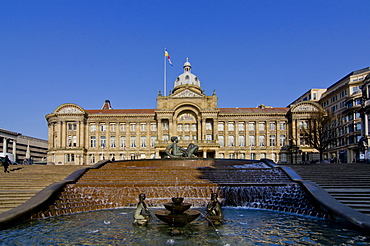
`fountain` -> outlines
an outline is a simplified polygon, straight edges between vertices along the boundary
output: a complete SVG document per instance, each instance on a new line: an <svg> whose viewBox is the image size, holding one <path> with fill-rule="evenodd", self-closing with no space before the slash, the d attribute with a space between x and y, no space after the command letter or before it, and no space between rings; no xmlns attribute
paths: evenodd
<svg viewBox="0 0 370 246"><path fill-rule="evenodd" d="M164 206L167 210L158 210L154 213L157 218L172 226L178 227L179 226L184 226L197 218L201 213L200 211L196 210L192 210L190 209L191 205L190 203L183 203L184 198L180 197L173 197L172 199L173 203L165 203Z"/></svg>
<svg viewBox="0 0 370 246"><path fill-rule="evenodd" d="M164 240L210 240L210 245L220 245L221 241L238 243L241 239L245 244L246 235L254 240L271 234L271 239L262 239L257 242L261 244L282 242L273 239L291 231L290 239L298 244L301 237L313 240L327 240L322 238L316 239L317 234L308 232L331 230L337 232L338 224L330 224L331 219L342 220L341 214L327 206L330 197L325 197L323 193L317 196L317 188L300 180L297 176L267 160L258 161L244 160L185 158L167 159L157 160L141 160L113 162L106 161L71 176L64 183L47 188L51 192L45 200L45 193L41 192L42 198L37 195L31 200L34 210L17 217L26 220L33 219L30 224L22 224L18 227L4 228L14 224L10 218L5 225L0 218L0 228L6 231L0 237L1 242L8 240L5 235L12 235L12 238L23 238L22 235L41 234L47 235L51 228L62 226L66 235L60 234L56 237L65 238L71 244L84 244L73 240L73 234L78 238L84 238L84 233L93 238L95 231L101 231L101 235L94 235L98 238L95 244L99 244L100 240L106 240L103 235L110 235L111 241L103 241L107 244L126 244L117 235L130 233L134 230L135 234L125 236L133 244L147 240L148 244L160 238ZM70 230L67 225L81 224L81 229L90 220L94 221L87 227L89 232ZM156 218L134 216L142 215L146 208L153 211ZM353 231L346 229L352 241L361 242L360 238L355 238ZM135 211L138 195L139 203L146 201L146 205ZM181 234L174 232L173 227L181 227ZM132 225L133 215L136 225L150 224L146 227ZM35 233L31 225L37 225L36 229L43 233ZM216 208L222 205L222 214L218 213ZM361 218L353 221L366 225ZM277 225L268 224L268 222L279 221ZM210 222L218 228L206 226ZM309 226L302 225L307 219ZM197 218L202 213L207 220L201 217ZM43 223L47 229L40 229ZM325 241L330 245L334 241ZM346 242L337 240L337 244ZM64 218L69 222L61 222ZM324 227L316 228L316 224ZM167 237L174 234L173 239ZM143 192L146 196L139 197ZM189 209L193 206L198 210ZM284 227L285 222L291 222ZM162 240L158 245L164 245ZM88 219L89 215L95 219ZM346 210L341 208L344 214ZM161 223L159 219L167 223ZM39 202L44 199L44 203Z"/></svg>

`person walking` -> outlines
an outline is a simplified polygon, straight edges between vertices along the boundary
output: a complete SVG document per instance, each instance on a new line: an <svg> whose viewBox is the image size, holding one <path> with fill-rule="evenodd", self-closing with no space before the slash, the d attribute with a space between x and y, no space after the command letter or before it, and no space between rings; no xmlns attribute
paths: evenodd
<svg viewBox="0 0 370 246"><path fill-rule="evenodd" d="M4 158L3 156L2 162L4 169L4 173L9 173L8 168L11 163L8 157L8 156L7 154Z"/></svg>

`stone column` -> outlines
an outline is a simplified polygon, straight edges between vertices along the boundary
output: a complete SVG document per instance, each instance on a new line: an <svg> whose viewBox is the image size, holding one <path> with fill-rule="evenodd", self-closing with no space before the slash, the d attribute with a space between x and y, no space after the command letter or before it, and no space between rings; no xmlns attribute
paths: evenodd
<svg viewBox="0 0 370 246"><path fill-rule="evenodd" d="M7 153L8 145L8 139L4 137L3 140L3 153Z"/></svg>
<svg viewBox="0 0 370 246"><path fill-rule="evenodd" d="M12 153L14 157L14 161L16 161L16 141L14 138L13 140Z"/></svg>

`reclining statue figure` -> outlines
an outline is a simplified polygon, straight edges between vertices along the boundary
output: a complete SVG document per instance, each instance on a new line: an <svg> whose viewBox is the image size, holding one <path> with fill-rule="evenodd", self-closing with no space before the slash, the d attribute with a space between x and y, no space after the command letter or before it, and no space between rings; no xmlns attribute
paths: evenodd
<svg viewBox="0 0 370 246"><path fill-rule="evenodd" d="M199 147L196 145L192 143L189 144L187 149L181 147L177 145L178 141L178 137L174 136L170 138L173 143L171 145L167 146L166 151L167 156L174 158L185 157L196 157L197 152ZM172 153L171 151L172 148Z"/></svg>

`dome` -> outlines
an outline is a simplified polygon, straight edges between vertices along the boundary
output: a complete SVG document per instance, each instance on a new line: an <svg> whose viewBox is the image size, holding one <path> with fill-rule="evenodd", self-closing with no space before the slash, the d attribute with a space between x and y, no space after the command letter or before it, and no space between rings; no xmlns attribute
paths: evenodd
<svg viewBox="0 0 370 246"><path fill-rule="evenodd" d="M200 83L199 79L195 75L191 73L191 65L187 58L186 57L186 61L183 66L185 72L179 75L174 83L174 87L176 87L182 85L186 85L186 84L195 86L200 87Z"/></svg>

